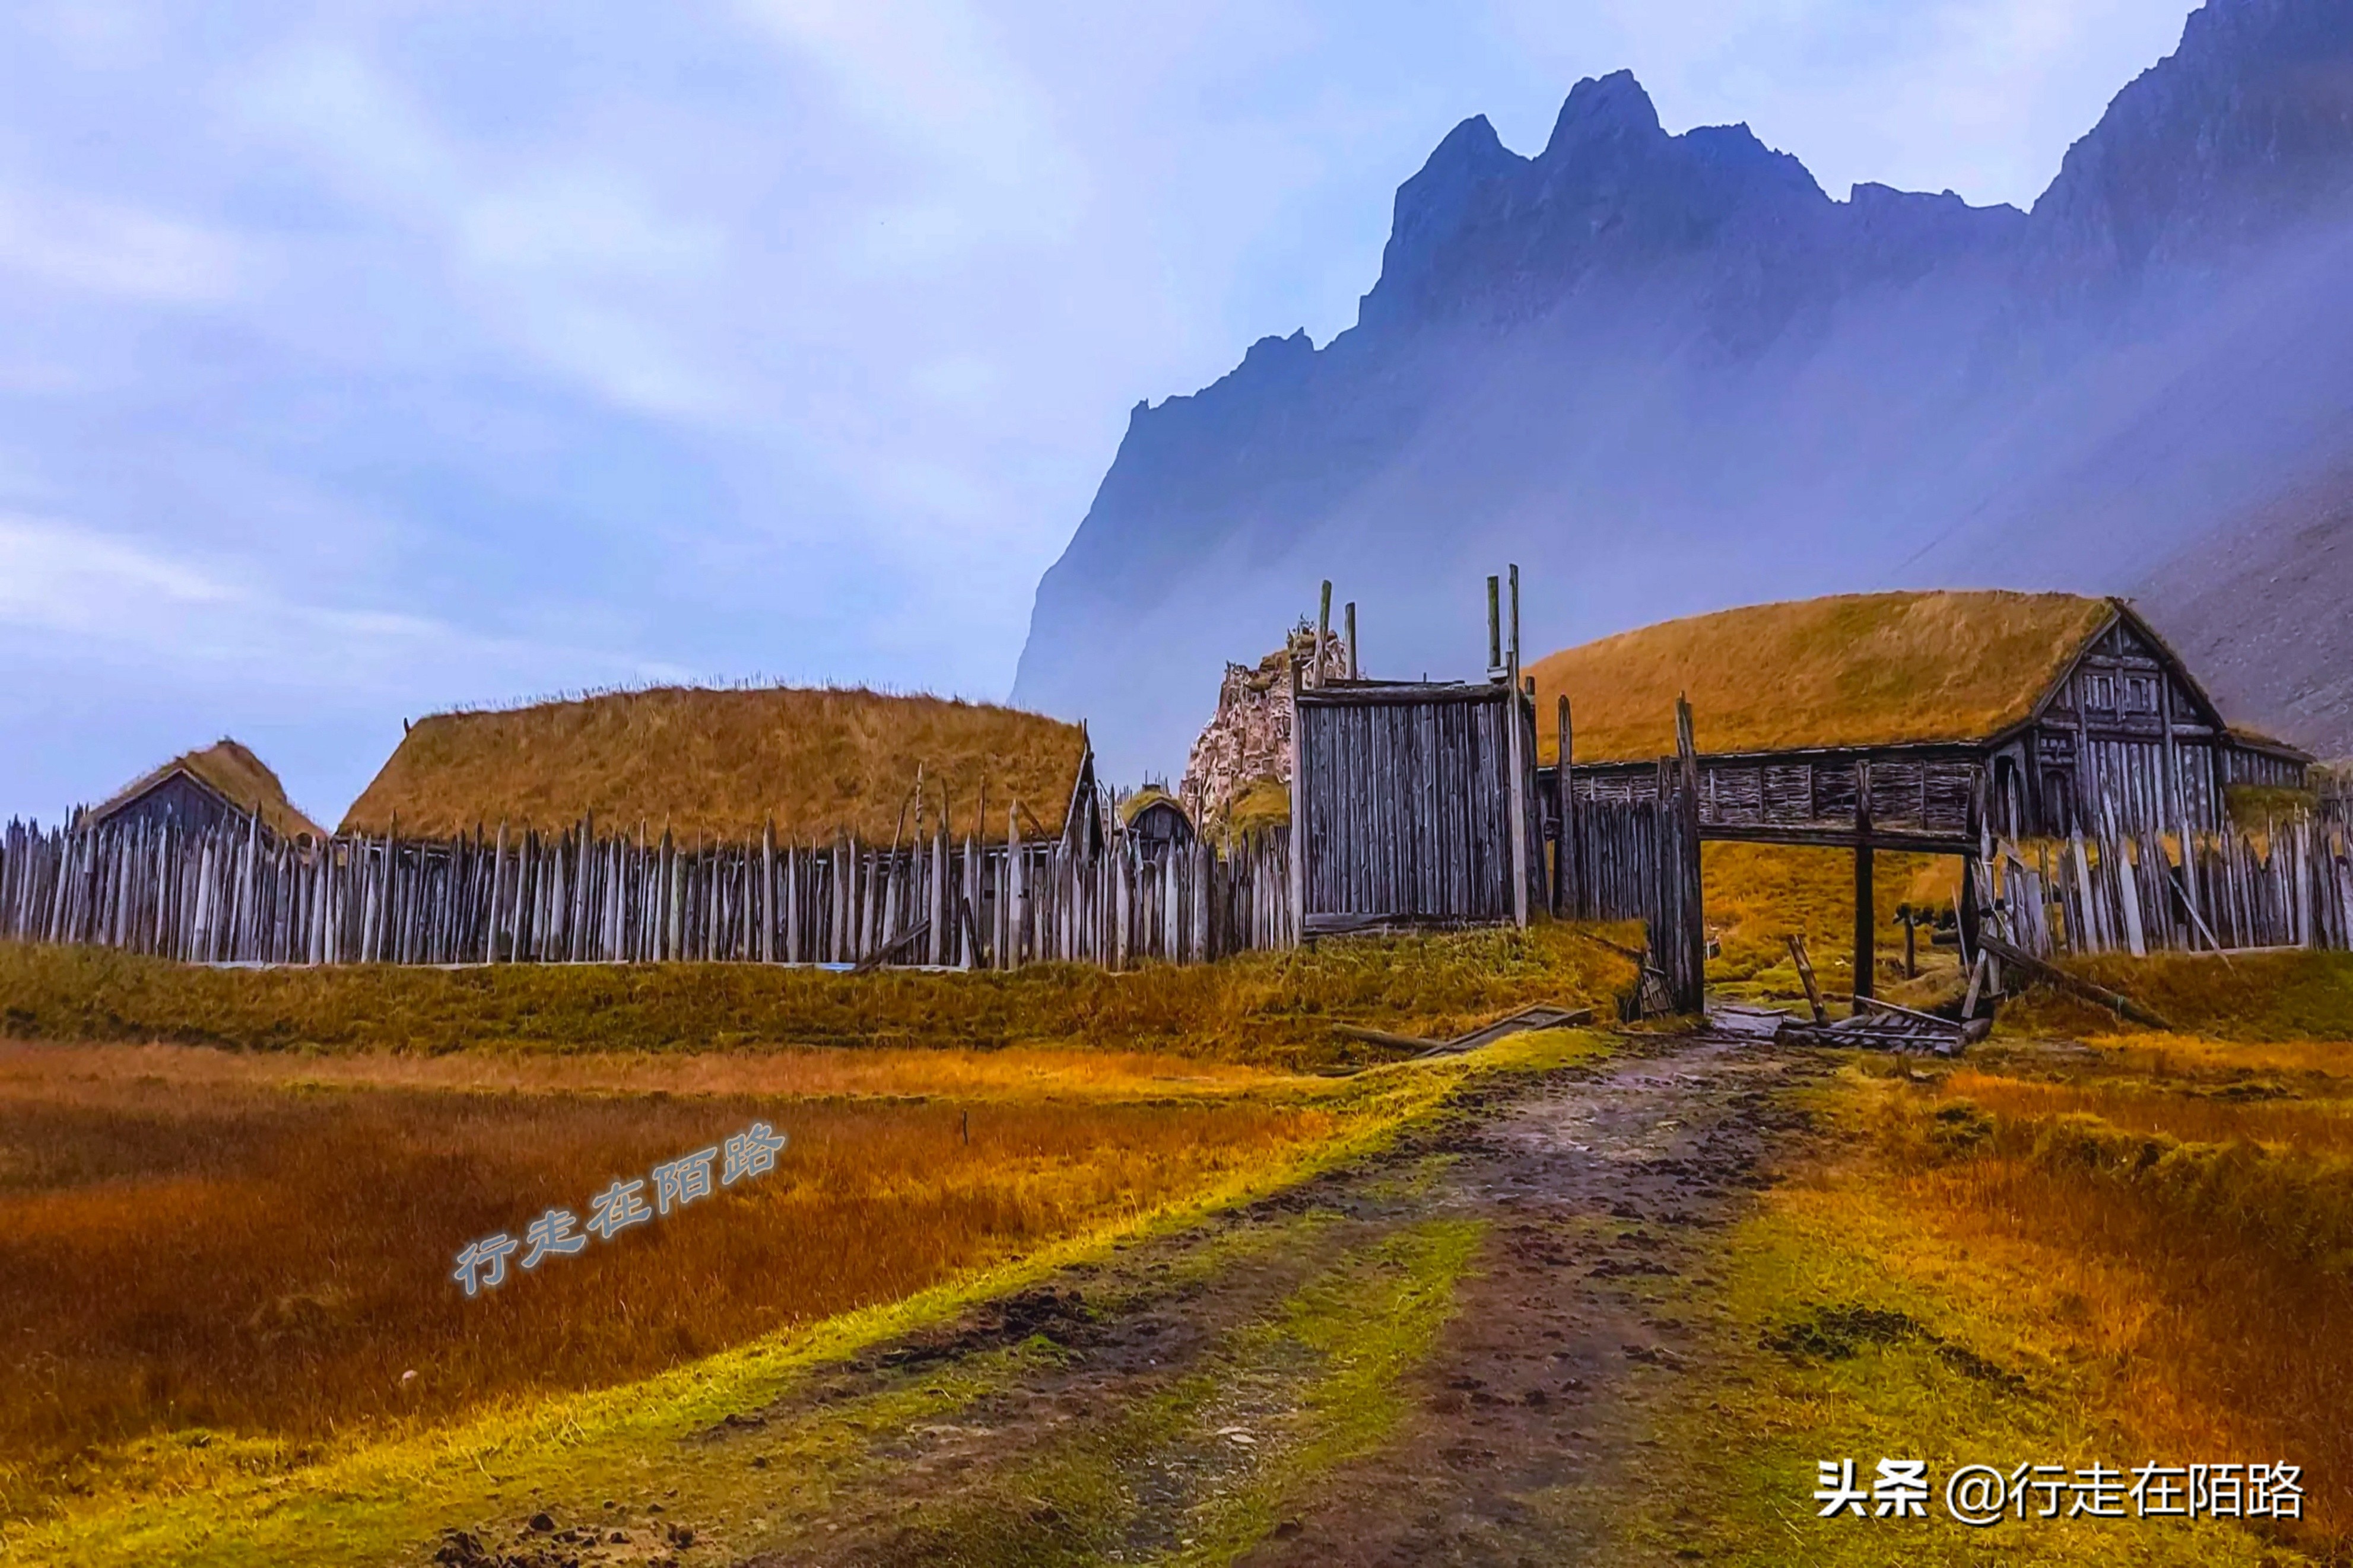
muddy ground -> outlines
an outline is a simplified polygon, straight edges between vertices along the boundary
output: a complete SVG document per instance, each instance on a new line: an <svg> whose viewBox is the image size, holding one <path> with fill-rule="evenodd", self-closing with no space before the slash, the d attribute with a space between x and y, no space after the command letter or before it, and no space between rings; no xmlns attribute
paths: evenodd
<svg viewBox="0 0 2353 1568"><path fill-rule="evenodd" d="M757 1517L691 1519L642 1500L586 1520L510 1521L443 1542L439 1561L464 1568L493 1563L980 1564L1226 1561L1273 1564L1566 1564L1698 1556L1670 1519L1651 1521L1639 1549L1623 1540L1605 1502L1660 1455L1645 1438L1646 1412L1707 1362L1710 1241L1802 1141L1805 1121L1787 1093L1823 1068L1806 1053L1703 1036L1631 1040L1595 1066L1481 1079L1447 1115L1380 1154L1174 1235L1155 1238L826 1372L770 1407L736 1413L699 1439L743 1463Z"/></svg>

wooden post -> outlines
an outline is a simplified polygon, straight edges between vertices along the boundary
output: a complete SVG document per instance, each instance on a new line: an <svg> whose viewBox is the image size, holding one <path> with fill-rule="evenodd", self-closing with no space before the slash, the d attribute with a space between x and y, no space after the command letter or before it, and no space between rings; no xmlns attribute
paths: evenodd
<svg viewBox="0 0 2353 1568"><path fill-rule="evenodd" d="M1508 565L1509 589L1508 647L1510 665L1514 672L1514 685L1517 685L1517 673L1521 661L1519 572L1515 563Z"/></svg>
<svg viewBox="0 0 2353 1568"><path fill-rule="evenodd" d="M1500 578L1490 574L1486 580L1488 644L1488 669L1491 675L1502 668L1503 660L1500 607Z"/></svg>
<svg viewBox="0 0 2353 1568"><path fill-rule="evenodd" d="M1303 726L1300 700L1300 673L1296 658L1288 661L1292 706L1289 748L1290 774L1289 879L1293 930L1303 936L1306 915L1305 894L1309 836L1305 801Z"/></svg>
<svg viewBox="0 0 2353 1568"><path fill-rule="evenodd" d="M1556 773L1556 808L1559 839L1556 848L1557 874L1555 913L1574 918L1577 908L1579 869L1576 863L1578 841L1575 827L1576 797L1573 780L1573 732L1570 700L1564 691L1556 699L1556 729L1558 753Z"/></svg>
<svg viewBox="0 0 2353 1568"><path fill-rule="evenodd" d="M1513 879L1511 906L1515 925L1525 929L1529 923L1527 844L1527 795L1525 780L1528 761L1524 750L1521 704L1523 696L1514 668L1507 668L1507 678L1503 689L1506 757L1509 773L1508 828L1511 835L1510 868Z"/></svg>
<svg viewBox="0 0 2353 1568"><path fill-rule="evenodd" d="M1791 934L1786 938L1792 960L1807 997L1814 1021L1819 1026L1828 1023L1828 1019L1818 984L1809 958L1802 934Z"/></svg>
<svg viewBox="0 0 2353 1568"><path fill-rule="evenodd" d="M1706 946L1699 803L1700 783L1692 711L1685 694L1678 693L1676 721L1681 801L1674 826L1682 837L1680 901L1684 918L1679 937L1683 945L1680 958L1686 973L1685 992L1675 999L1680 1010L1697 1013L1704 1010Z"/></svg>
<svg viewBox="0 0 2353 1568"><path fill-rule="evenodd" d="M1322 685L1325 646L1328 639L1333 583L1326 578L1321 584L1318 616L1310 684L1318 687Z"/></svg>
<svg viewBox="0 0 2353 1568"><path fill-rule="evenodd" d="M1346 645L1346 662L1347 679L1352 681L1361 679L1357 640L1356 604L1351 600L1345 606L1345 635Z"/></svg>
<svg viewBox="0 0 2353 1568"><path fill-rule="evenodd" d="M1857 797L1855 809L1856 840L1854 854L1854 946L1852 992L1854 996L1866 999L1874 995L1875 920L1874 916L1870 784L1871 765L1867 760L1855 763Z"/></svg>

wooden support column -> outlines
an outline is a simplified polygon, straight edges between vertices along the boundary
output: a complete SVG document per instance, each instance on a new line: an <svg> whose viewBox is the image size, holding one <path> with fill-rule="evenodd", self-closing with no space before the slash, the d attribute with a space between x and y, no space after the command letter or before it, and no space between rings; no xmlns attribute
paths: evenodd
<svg viewBox="0 0 2353 1568"><path fill-rule="evenodd" d="M1572 717L1569 699L1565 692L1557 696L1556 704L1558 756L1556 772L1556 817L1557 828L1554 914L1567 917L1574 915L1577 905L1576 836L1573 816L1576 806L1572 768Z"/></svg>
<svg viewBox="0 0 2353 1568"><path fill-rule="evenodd" d="M1986 861L1986 779L1981 773L1973 783L1967 823L1967 835L1973 852L1964 856L1957 916L1962 964L1967 971L1979 951L1982 917L1978 879Z"/></svg>
<svg viewBox="0 0 2353 1568"><path fill-rule="evenodd" d="M1345 665L1348 679L1354 681L1361 679L1358 648L1356 605L1353 600L1345 605L1345 637L1346 645L1346 658Z"/></svg>
<svg viewBox="0 0 2353 1568"><path fill-rule="evenodd" d="M1525 752L1521 705L1523 697L1514 668L1507 668L1503 712L1505 728L1505 745L1509 781L1507 829L1511 836L1509 864L1513 879L1511 905L1514 924L1525 929L1529 921L1527 841L1527 758Z"/></svg>
<svg viewBox="0 0 2353 1568"><path fill-rule="evenodd" d="M1679 938L1683 947L1681 961L1687 978L1683 993L1675 1000L1680 1010L1697 1014L1704 1011L1706 945L1699 804L1700 785L1693 714L1685 695L1678 694L1676 713L1680 802L1674 826L1682 837L1680 902L1683 918Z"/></svg>
<svg viewBox="0 0 2353 1568"><path fill-rule="evenodd" d="M1854 942L1852 992L1856 998L1871 998L1874 994L1875 923L1869 762L1856 763L1856 844L1854 851Z"/></svg>
<svg viewBox="0 0 2353 1568"><path fill-rule="evenodd" d="M1290 778L1290 813L1289 876L1293 942L1303 940L1307 911L1305 899L1310 837L1307 819L1304 770L1306 761L1300 700L1301 685L1298 660L1294 658L1287 661L1292 701L1289 743Z"/></svg>

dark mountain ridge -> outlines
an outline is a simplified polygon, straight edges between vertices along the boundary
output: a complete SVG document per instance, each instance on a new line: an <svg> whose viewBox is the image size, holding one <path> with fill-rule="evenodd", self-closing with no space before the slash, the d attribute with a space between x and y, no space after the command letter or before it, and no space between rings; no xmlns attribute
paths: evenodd
<svg viewBox="0 0 2353 1568"><path fill-rule="evenodd" d="M2189 18L2179 49L2122 90L2029 214L1862 184L1841 203L1741 125L1669 133L1628 73L1577 83L1542 153L1518 156L1478 117L1459 124L1399 190L1381 272L1353 327L1319 351L1301 333L1260 341L1233 373L1196 395L1138 408L1092 508L1039 589L1015 700L1089 719L1113 768L1168 767L1212 703L1221 661L1263 651L1326 575L1365 605L1366 660L1383 672L1460 671L1481 661L1477 578L1509 558L1525 565L1530 652L1672 615L1768 597L1877 586L2002 585L2147 593L2144 609L2224 672L2222 696L2248 716L2327 752L2353 750L2353 689L2324 658L2299 662L2275 584L2334 493L2323 476L2353 469L2353 6L2337 0L2215 0ZM1151 660L1097 657L1112 638L1155 648ZM2240 642L2289 654L2234 660Z"/></svg>

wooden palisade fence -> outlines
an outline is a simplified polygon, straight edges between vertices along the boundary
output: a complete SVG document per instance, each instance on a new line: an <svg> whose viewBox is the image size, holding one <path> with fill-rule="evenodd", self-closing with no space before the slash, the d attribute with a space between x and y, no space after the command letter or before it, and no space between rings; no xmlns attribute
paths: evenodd
<svg viewBox="0 0 2353 1568"><path fill-rule="evenodd" d="M2033 954L2223 951L2286 947L2353 950L2353 854L2345 827L2301 815L2258 836L2243 832L2082 835L2025 847L2003 841L1989 862L1996 911L2012 943Z"/></svg>
<svg viewBox="0 0 2353 1568"><path fill-rule="evenodd" d="M249 819L196 831L137 820L75 832L12 822L0 840L0 938L101 945L191 962L274 963L717 961L1004 969L1054 959L1121 967L1153 960L1185 963L1295 942L1285 830L1254 835L1223 858L1202 843L1146 854L1104 814L1100 852L1067 837L983 844L936 835L924 844L888 850L853 841L795 847L774 839L689 847L642 835L600 837L587 820L567 834L477 835L440 840L342 837L322 844L280 841Z"/></svg>

